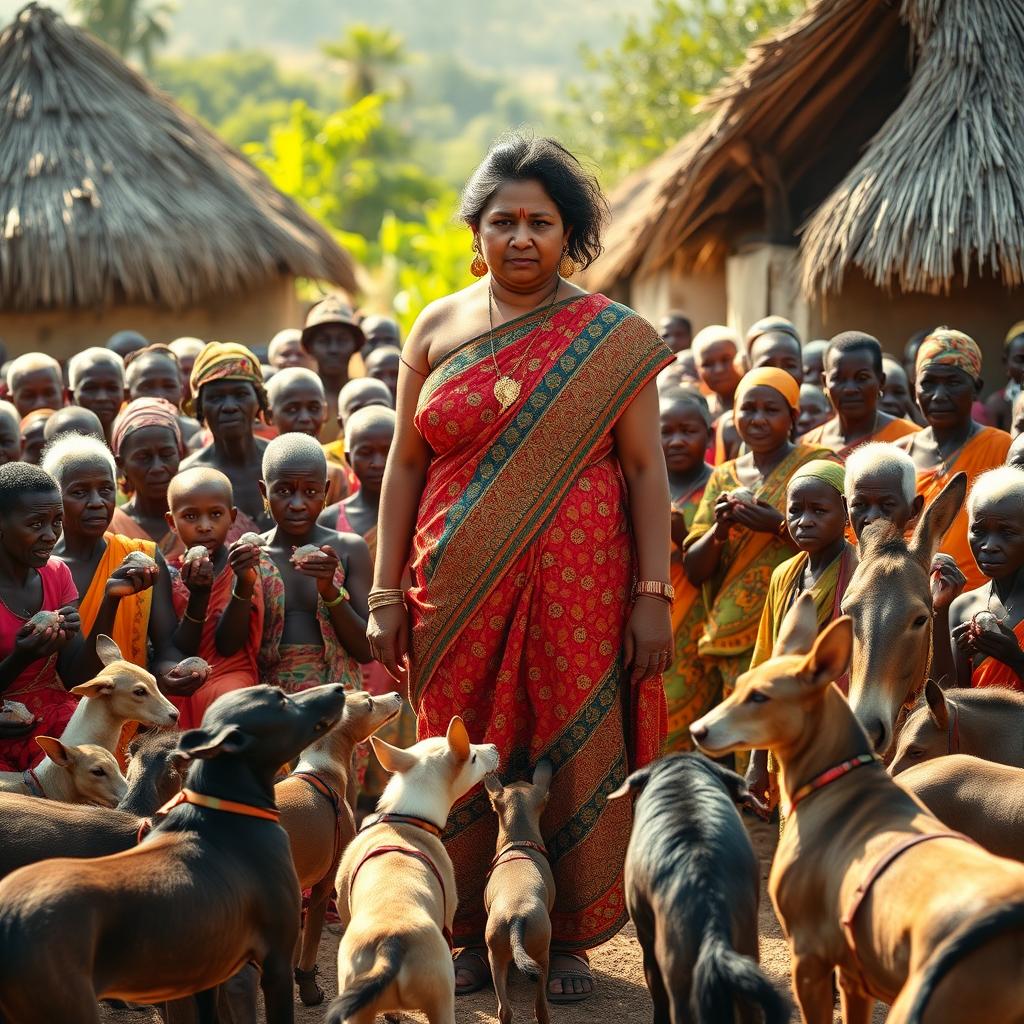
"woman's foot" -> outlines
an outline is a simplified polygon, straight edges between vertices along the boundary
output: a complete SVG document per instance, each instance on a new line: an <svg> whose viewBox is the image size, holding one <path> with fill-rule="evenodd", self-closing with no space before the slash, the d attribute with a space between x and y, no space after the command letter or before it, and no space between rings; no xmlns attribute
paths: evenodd
<svg viewBox="0 0 1024 1024"><path fill-rule="evenodd" d="M550 1002L560 1004L580 1002L590 997L594 991L594 980L586 953L578 954L552 951L549 968L548 994Z"/></svg>
<svg viewBox="0 0 1024 1024"><path fill-rule="evenodd" d="M491 984L491 976L486 947L465 947L454 956L455 978L455 988L456 996L466 995L479 991Z"/></svg>

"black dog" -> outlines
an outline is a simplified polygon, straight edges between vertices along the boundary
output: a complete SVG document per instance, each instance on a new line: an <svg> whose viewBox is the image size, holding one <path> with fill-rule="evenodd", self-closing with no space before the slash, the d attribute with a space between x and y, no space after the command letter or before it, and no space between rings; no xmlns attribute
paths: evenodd
<svg viewBox="0 0 1024 1024"><path fill-rule="evenodd" d="M207 711L202 727L184 732L178 748L193 760L180 799L138 847L112 856L82 860L52 859L17 870L0 883L0 1016L6 1024L99 1024L96 998L114 998L149 1004L201 992L200 1020L217 1020L211 990L252 960L261 967L267 1024L294 1024L292 961L299 926L300 894L286 832L277 824L273 781L278 769L340 720L346 696L342 686L329 684L290 697L274 687L251 687L221 696Z"/></svg>
<svg viewBox="0 0 1024 1024"><path fill-rule="evenodd" d="M681 754L664 758L632 774L612 798L639 791L625 867L626 902L643 950L645 975L654 1005L654 1024L733 1024L738 1012L742 1021L758 1020L754 1006L760 1006L767 1024L782 1024L789 1019L789 1005L757 967L759 880L758 862L734 803L751 801L743 778L699 754Z"/></svg>

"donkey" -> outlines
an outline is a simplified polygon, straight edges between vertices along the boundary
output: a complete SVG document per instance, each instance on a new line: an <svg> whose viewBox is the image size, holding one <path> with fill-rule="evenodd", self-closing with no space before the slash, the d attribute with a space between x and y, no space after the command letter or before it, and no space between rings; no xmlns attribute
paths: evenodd
<svg viewBox="0 0 1024 1024"><path fill-rule="evenodd" d="M909 543L889 522L878 521L866 527L860 537L859 562L842 601L842 611L853 619L854 636L848 701L878 753L883 754L891 748L903 706L913 705L925 682L932 649L932 597L929 572L931 564L943 538L966 498L967 475L958 472L923 513Z"/></svg>

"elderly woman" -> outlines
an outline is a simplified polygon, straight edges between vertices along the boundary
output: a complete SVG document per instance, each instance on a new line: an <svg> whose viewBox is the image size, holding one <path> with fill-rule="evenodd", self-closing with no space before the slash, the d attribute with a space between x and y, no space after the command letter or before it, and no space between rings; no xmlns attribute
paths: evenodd
<svg viewBox="0 0 1024 1024"><path fill-rule="evenodd" d="M895 442L911 456L917 470L917 494L923 497L927 507L954 475L965 471L970 484L984 472L1003 464L1011 443L1010 435L1000 430L982 426L972 418L972 407L982 388L980 348L970 337L956 330L940 326L925 337L917 350L916 387L918 401L927 422L925 428ZM967 579L966 589L971 590L986 584L987 578L976 563L970 547L967 506L960 511L942 540L942 550L952 556Z"/></svg>
<svg viewBox="0 0 1024 1024"><path fill-rule="evenodd" d="M179 557L185 552L180 540L167 524L167 489L179 466L184 450L176 408L161 398L139 398L129 403L114 422L111 438L111 449L117 464L122 490L128 497L122 506L114 510L110 531L128 537L155 542L167 560Z"/></svg>
<svg viewBox="0 0 1024 1024"><path fill-rule="evenodd" d="M153 540L126 537L111 531L116 492L114 460L105 445L95 438L66 433L51 444L44 455L44 466L59 487L63 508L63 533L54 552L68 567L80 598L79 609L85 643L82 656L72 670L75 681L85 681L102 668L95 651L95 640L101 635L112 636L127 660L152 670L165 694L185 697L205 680L205 675L177 671L177 664L184 656L173 642L178 623L173 611L170 580L164 561ZM155 568L123 566L124 557L133 552L142 552L154 560Z"/></svg>
<svg viewBox="0 0 1024 1024"><path fill-rule="evenodd" d="M421 737L442 735L453 715L461 714L474 741L498 744L505 779L523 778L541 758L554 764L550 803L542 825L557 883L553 925L550 995L555 1002L584 999L594 987L584 953L616 933L625 921L621 875L631 812L618 801L604 801L629 770L657 756L665 732L661 674L671 657L669 492L660 439L656 376L673 358L652 327L630 310L565 280L600 252L599 232L607 209L597 184L558 142L510 136L492 149L465 187L460 215L472 230L476 283L425 308L402 350L395 437L383 482L369 639L390 673L409 680ZM455 806L444 837L455 866L459 892L457 992L471 991L487 982L482 894L497 827L485 794L476 792ZM411 549L413 587L400 588Z"/></svg>
<svg viewBox="0 0 1024 1024"><path fill-rule="evenodd" d="M253 423L266 415L268 407L261 366L253 352L238 343L210 342L195 359L190 380L191 397L185 404L185 411L196 418L209 429L213 441L183 460L180 468L207 467L221 471L231 482L238 513L235 522L235 532L228 537L229 543L245 532L267 530L274 524L265 507L259 484L262 474L262 459L268 442L253 435Z"/></svg>

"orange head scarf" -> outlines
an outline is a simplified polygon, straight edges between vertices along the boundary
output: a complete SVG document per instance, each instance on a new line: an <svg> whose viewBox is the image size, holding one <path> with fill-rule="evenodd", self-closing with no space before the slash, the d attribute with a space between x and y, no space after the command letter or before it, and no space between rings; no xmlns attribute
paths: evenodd
<svg viewBox="0 0 1024 1024"><path fill-rule="evenodd" d="M778 392L786 401L792 410L799 412L800 388L795 379L786 371L772 367L764 367L751 370L745 374L737 387L734 397L734 410L738 410L744 397L752 388L762 386L770 387Z"/></svg>

